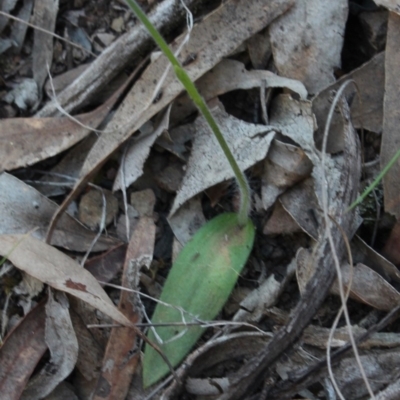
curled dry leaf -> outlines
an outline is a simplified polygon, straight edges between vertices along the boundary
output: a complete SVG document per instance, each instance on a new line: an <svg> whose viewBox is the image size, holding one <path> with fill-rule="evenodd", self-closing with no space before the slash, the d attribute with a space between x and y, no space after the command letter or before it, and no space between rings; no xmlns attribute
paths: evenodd
<svg viewBox="0 0 400 400"><path fill-rule="evenodd" d="M397 379L398 367L400 360L400 353L398 349L392 349L388 350L376 350L365 355L360 355L360 361L362 364L369 383L374 393L386 386L388 382L392 382ZM344 398L349 399L358 399L367 397L369 395L359 368L356 359L352 356L341 361L334 369L334 374L335 378Z"/></svg>
<svg viewBox="0 0 400 400"><path fill-rule="evenodd" d="M168 106L167 110L163 112L156 126L153 131L141 140L129 146L125 155L122 160L118 173L114 181L113 187L113 191L119 190L128 187L140 177L143 173L143 166L149 155L151 148L156 140L164 131L168 129L171 106Z"/></svg>
<svg viewBox="0 0 400 400"><path fill-rule="evenodd" d="M347 288L351 281L350 298L369 305L377 309L382 310L389 311L398 305L400 300L400 295L398 291L377 273L365 265L360 263L351 268L348 263L342 263L341 271L342 273L342 281L346 292ZM296 270L297 280L301 294L304 292L306 285L315 271L315 264L313 261L313 256L308 250L300 249L297 254L297 261L298 265ZM336 281L330 290L334 294L339 295L339 288Z"/></svg>
<svg viewBox="0 0 400 400"><path fill-rule="evenodd" d="M182 183L182 187L178 192L171 210L170 215L171 217L183 203L197 194L214 185L228 179L233 178L233 172L228 162L204 118L198 117L194 123L197 132L188 164L186 174ZM268 151L272 140L275 134L274 127L248 123L231 116L219 107L213 110L213 115L225 138L238 164L240 169L245 170L264 158Z"/></svg>
<svg viewBox="0 0 400 400"><path fill-rule="evenodd" d="M355 128L363 128L373 132L379 133L382 131L385 70L384 67L385 53L380 53L357 69L344 76L331 85L325 88L312 99L312 107L318 126L315 135L317 146L321 146L323 133L332 99L336 90L347 80L354 80L359 90L359 94L357 94L353 85L348 86L344 91L345 96L350 99L355 96L351 104L351 118ZM327 148L327 153L335 153L343 150L343 123L341 118L337 118L334 114L331 124L328 137Z"/></svg>
<svg viewBox="0 0 400 400"><path fill-rule="evenodd" d="M396 266L372 248L365 243L359 236L355 236L351 242L351 246L353 258L354 263L362 263L368 266L381 275L388 278L387 280L392 279L397 282L400 282L400 272Z"/></svg>
<svg viewBox="0 0 400 400"><path fill-rule="evenodd" d="M49 245L29 235L0 235L0 254L7 257L17 268L22 270L32 276L54 288L72 295L84 301L105 314L117 322L125 326L131 326L130 321L115 307L110 299L94 277L69 257L60 251Z"/></svg>
<svg viewBox="0 0 400 400"><path fill-rule="evenodd" d="M253 290L240 304L240 308L232 320L236 322L242 321L255 323L260 321L260 320L264 315L265 310L272 307L277 301L279 297L286 285L292 277L295 271L293 260L289 265L283 278L278 281L272 273L258 288Z"/></svg>
<svg viewBox="0 0 400 400"><path fill-rule="evenodd" d="M269 209L275 201L278 196L290 187L310 176L312 169L312 163L301 148L275 139L272 144L267 157L264 163L264 169L262 185L262 196L263 206L265 210Z"/></svg>
<svg viewBox="0 0 400 400"><path fill-rule="evenodd" d="M269 30L274 61L280 75L299 80L304 83L309 92L315 93L335 80L333 73L335 67L340 67L345 26L348 12L348 1L342 0L333 2L329 0L310 0L302 2L298 2L286 13L271 24Z"/></svg>
<svg viewBox="0 0 400 400"><path fill-rule="evenodd" d="M223 362L228 362L239 357L253 355L260 351L264 345L270 341L270 334L255 332L242 332L238 333L228 334L208 341L203 345L195 350L186 358L184 365L177 369L176 374L183 382L188 375L197 376L205 373L214 366ZM176 399L180 386L180 382L174 381L168 389L164 393L164 399L169 400ZM212 377L208 377L208 382L213 381ZM190 377L187 382L190 386Z"/></svg>
<svg viewBox="0 0 400 400"><path fill-rule="evenodd" d="M196 85L203 98L207 101L233 90L243 89L245 90L261 86L263 79L267 88L286 88L296 93L303 99L307 98L307 90L301 82L283 77L266 70L247 70L244 64L236 60L224 59L206 74L197 81ZM173 106L171 113L172 124L183 119L195 110L195 106L189 98L187 94L182 94L176 101Z"/></svg>
<svg viewBox="0 0 400 400"><path fill-rule="evenodd" d="M0 234L19 234L26 233L32 230L37 229L32 235L39 239L44 239L46 234L47 227L53 214L58 209L58 205L41 194L35 189L11 175L4 172L0 176L0 191L2 195L0 199ZM88 229L78 221L68 214L64 214L53 237L52 244L61 247L71 250L82 252L87 251L91 244L96 234ZM117 239L101 236L94 247L94 251L103 251L119 243Z"/></svg>

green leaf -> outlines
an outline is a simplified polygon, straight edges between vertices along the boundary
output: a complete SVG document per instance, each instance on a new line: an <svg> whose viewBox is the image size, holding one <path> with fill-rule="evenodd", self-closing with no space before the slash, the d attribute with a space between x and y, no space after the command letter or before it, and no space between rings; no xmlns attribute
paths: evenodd
<svg viewBox="0 0 400 400"><path fill-rule="evenodd" d="M158 304L152 318L152 324L183 323L182 314L187 322L195 322L193 315L203 321L213 320L221 310L231 293L252 249L255 233L255 229L250 219L245 226L240 227L238 221L238 215L233 213L227 213L219 216L205 224L182 250L172 268L165 283L160 301L182 308L188 312L183 314L178 309ZM181 362L205 330L199 326L178 326L155 327L157 333L164 343L158 343L153 331L149 331L148 338L160 347L174 367ZM150 386L168 374L169 369L160 356L154 349L146 344L143 366L143 379L144 387ZM175 337L185 331L182 337Z"/></svg>

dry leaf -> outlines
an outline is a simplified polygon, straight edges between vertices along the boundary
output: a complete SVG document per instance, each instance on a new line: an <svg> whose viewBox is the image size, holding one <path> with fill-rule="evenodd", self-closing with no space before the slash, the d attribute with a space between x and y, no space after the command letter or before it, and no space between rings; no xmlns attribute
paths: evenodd
<svg viewBox="0 0 400 400"><path fill-rule="evenodd" d="M69 306L67 298L64 293L55 293L54 296L50 290L46 308L46 317L45 338L51 357L48 362L29 382L21 397L22 400L40 399L52 392L58 384L70 375L75 366L78 356L78 342L72 324L68 310Z"/></svg>
<svg viewBox="0 0 400 400"><path fill-rule="evenodd" d="M32 235L41 240L45 238L47 228L52 216L59 206L41 194L35 189L27 185L13 176L4 172L0 176L0 190L2 194L0 198L0 234L7 234L26 233L34 229L38 229ZM76 251L83 252L88 250L96 234L88 229L75 219L68 214L64 214L53 237L52 244L57 246ZM104 251L120 242L117 239L101 236L94 247L94 251Z"/></svg>
<svg viewBox="0 0 400 400"><path fill-rule="evenodd" d="M282 205L280 201L277 201L274 206L271 215L268 219L263 228L263 234L268 235L291 234L302 230L298 224L285 209Z"/></svg>
<svg viewBox="0 0 400 400"><path fill-rule="evenodd" d="M143 173L143 166L149 155L151 148L156 140L164 131L168 129L171 106L169 106L165 112L164 111L158 123L152 132L138 142L132 144L128 149L124 158L122 159L120 168L113 184L113 191L119 190L123 188L128 187L140 177Z"/></svg>
<svg viewBox="0 0 400 400"><path fill-rule="evenodd" d="M389 311L398 305L400 300L400 294L385 280L377 273L370 268L363 264L359 263L351 269L347 261L341 265L342 277L345 293L351 281L350 298L369 305L377 309L382 310ZM296 274L300 292L303 293L307 283L314 273L315 265L313 261L313 255L308 250L300 249L297 254L297 267ZM339 289L337 280L331 288L331 293L339 295Z"/></svg>
<svg viewBox="0 0 400 400"><path fill-rule="evenodd" d="M65 194L68 189L72 187L75 181L78 177L86 156L97 139L96 133L92 133L67 152L67 154L53 168L48 171L51 173L43 175L38 182L37 182L31 184L47 197L57 196ZM39 183L39 182L43 182L43 184Z"/></svg>
<svg viewBox="0 0 400 400"><path fill-rule="evenodd" d="M181 207L180 207L176 213L171 216L168 220L175 237L179 242L183 246L191 239L198 230L202 226L206 223L202 208L201 199L199 196L195 196L188 201Z"/></svg>
<svg viewBox="0 0 400 400"><path fill-rule="evenodd" d="M133 72L123 85L103 104L91 112L73 117L80 122L82 126L67 117L41 118L10 118L3 120L0 126L0 171L14 169L27 166L53 156L69 148L88 135L91 131L99 126L124 90L134 77L136 72Z"/></svg>
<svg viewBox="0 0 400 400"><path fill-rule="evenodd" d="M310 93L316 93L320 90L334 81L334 68L341 66L341 52L343 44L344 30L348 12L348 2L344 0L337 1L323 0L299 1L286 13L271 24L269 30L274 61L280 75L301 81Z"/></svg>
<svg viewBox="0 0 400 400"><path fill-rule="evenodd" d="M397 282L400 282L400 271L387 259L365 243L359 236L355 236L351 242L351 245L353 260L354 263L362 263L367 265L375 271L390 281L392 279ZM386 244L390 243L391 239L389 238ZM387 247L386 245L383 254L384 254Z"/></svg>
<svg viewBox="0 0 400 400"><path fill-rule="evenodd" d="M69 257L55 248L29 235L0 235L0 254L7 257L18 269L20 269L52 287L70 294L86 302L111 318L115 321L125 326L131 326L129 320L121 313L118 310L93 276Z"/></svg>
<svg viewBox="0 0 400 400"><path fill-rule="evenodd" d="M170 213L171 217L184 202L206 189L216 184L233 177L233 172L216 139L209 129L208 125L201 116L194 123L197 133L194 141L191 155L187 167L186 174L182 183L182 186L177 195ZM271 142L275 134L274 127L248 123L231 116L219 108L211 110L217 123L223 133L228 144L241 170L245 170L264 158L268 151Z"/></svg>
<svg viewBox="0 0 400 400"><path fill-rule="evenodd" d="M370 131L378 133L382 132L383 108L384 84L385 74L384 67L385 53L380 53L359 68L346 75L331 85L325 88L312 99L312 107L317 121L318 127L315 135L315 139L318 147L321 146L323 134L332 99L337 89L347 80L354 80L359 90L359 94L356 94L355 89L353 85L349 85L344 91L345 96L350 99L354 96L351 106L351 116L354 127L358 129L362 127ZM335 153L343 150L343 123L341 118L337 118L335 113L331 123L328 137L327 148L327 153Z"/></svg>
<svg viewBox="0 0 400 400"><path fill-rule="evenodd" d="M250 89L261 86L264 79L266 88L286 88L296 93L303 99L307 98L307 91L303 84L299 81L279 76L269 71L263 70L247 70L244 64L236 60L224 59L195 83L203 98L207 101L233 90L244 89ZM174 103L171 113L171 117L172 125L180 121L197 109L186 93L183 93Z"/></svg>
<svg viewBox="0 0 400 400"><path fill-rule="evenodd" d="M117 327L112 329L107 346L103 361L103 366L102 371L97 383L97 387L92 400L117 399L125 399L131 382L132 376L135 371L140 358L140 353L136 336L130 328ZM153 257L156 227L153 221L152 217L141 217L131 238L126 255L122 279L122 286L131 289L138 290L140 269L143 267L149 268ZM137 298L137 294L121 291L120 299L118 307L121 312L133 323L138 323L141 319L140 301ZM153 208L155 203L155 196L150 207ZM104 393L104 386L107 385L107 393Z"/></svg>
<svg viewBox="0 0 400 400"><path fill-rule="evenodd" d="M99 374L100 369L104 352L104 348L98 343L92 334L93 330L87 328L87 327L78 314L70 308L70 315L74 331L78 341L79 350L76 365L77 370L89 381L96 379Z"/></svg>
<svg viewBox="0 0 400 400"><path fill-rule="evenodd" d="M400 116L400 111L399 107L400 99L400 81L398 78L398 67L400 64L400 53L398 50L398 42L400 35L400 16L394 13L390 13L389 17L385 61L385 85L384 108L384 114L382 138L381 152L380 157L382 170L400 148L400 137L398 132ZM394 215L398 220L400 217L400 201L399 197L400 189L400 183L399 179L400 173L400 163L398 159L388 172L383 179L385 211Z"/></svg>
<svg viewBox="0 0 400 400"><path fill-rule="evenodd" d="M312 164L302 149L296 146L275 139L272 144L267 157L264 163L264 169L261 192L264 210L268 210L272 206L278 196L290 187L310 176L312 169Z"/></svg>
<svg viewBox="0 0 400 400"><path fill-rule="evenodd" d="M22 393L29 379L38 363L47 349L45 338L45 309L43 301L21 320L21 322L9 333L0 350L0 387L1 395L4 399L13 400L19 400Z"/></svg>

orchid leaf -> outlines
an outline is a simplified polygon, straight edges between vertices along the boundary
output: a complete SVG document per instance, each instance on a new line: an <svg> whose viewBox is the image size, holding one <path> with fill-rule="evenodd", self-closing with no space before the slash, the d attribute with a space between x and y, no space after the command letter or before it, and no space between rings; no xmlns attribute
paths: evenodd
<svg viewBox="0 0 400 400"><path fill-rule="evenodd" d="M149 331L148 338L160 348L174 367L181 362L206 329L200 326L191 323L196 322L213 320L221 310L233 289L253 247L255 231L253 224L250 219L242 228L238 222L238 215L234 213L225 213L215 218L204 225L186 245L177 258L170 271L159 300L165 304L158 303L151 320L155 327ZM143 380L145 388L152 385L168 374L169 369L158 353L151 347L146 344L143 366ZM169 326L156 326L159 324L173 324Z"/></svg>

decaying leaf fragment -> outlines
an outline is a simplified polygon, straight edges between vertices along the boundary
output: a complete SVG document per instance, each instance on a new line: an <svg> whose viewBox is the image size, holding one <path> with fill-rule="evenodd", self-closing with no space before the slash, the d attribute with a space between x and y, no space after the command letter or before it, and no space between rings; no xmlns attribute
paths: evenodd
<svg viewBox="0 0 400 400"><path fill-rule="evenodd" d="M36 230L31 234L35 237L44 240L47 228L52 216L58 207L56 203L41 194L35 189L10 174L3 172L0 176L0 191L2 194L0 198L0 234L25 234L32 230ZM89 248L96 234L88 229L76 219L66 213L61 218L52 240L53 245L80 252L86 252ZM120 242L114 238L101 236L94 246L94 251L104 251Z"/></svg>
<svg viewBox="0 0 400 400"><path fill-rule="evenodd" d="M130 321L115 307L110 299L94 277L69 257L55 248L29 235L0 235L0 254L7 257L15 266L52 287L70 294L86 302L110 317L115 321L125 326L131 326Z"/></svg>

